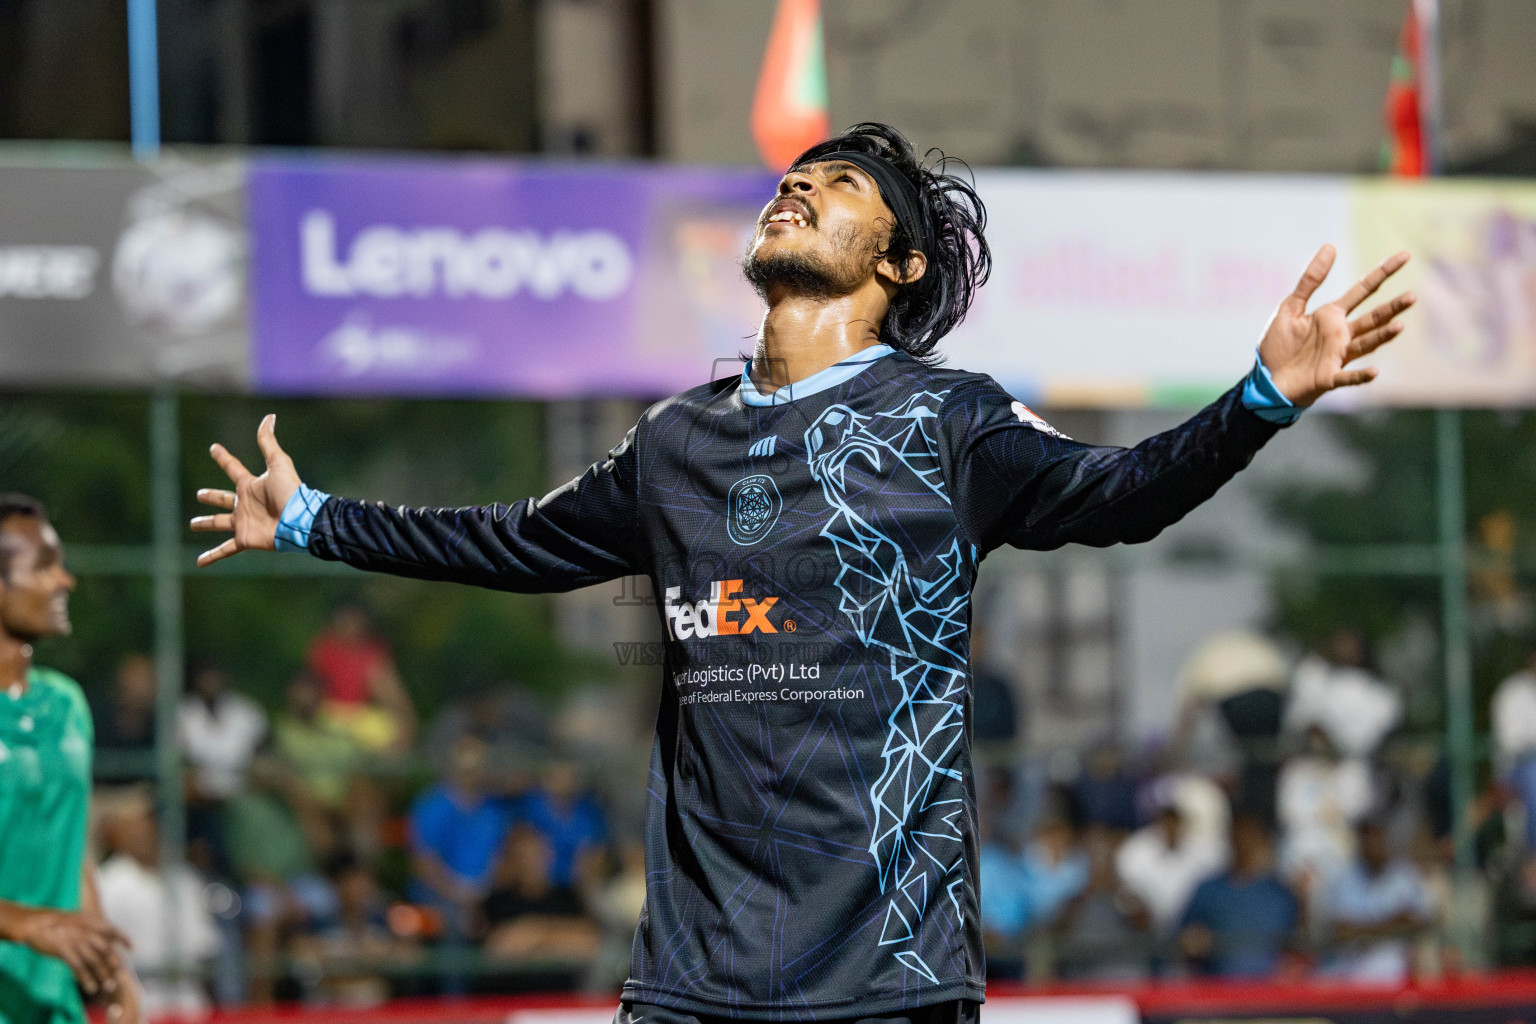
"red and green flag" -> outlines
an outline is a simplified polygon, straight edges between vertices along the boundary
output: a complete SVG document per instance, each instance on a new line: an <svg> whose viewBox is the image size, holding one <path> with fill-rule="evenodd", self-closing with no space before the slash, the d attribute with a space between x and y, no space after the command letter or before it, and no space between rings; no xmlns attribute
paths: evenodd
<svg viewBox="0 0 1536 1024"><path fill-rule="evenodd" d="M827 77L819 0L779 0L753 103L751 118L752 135L765 164L775 171L784 171L801 151L829 136Z"/></svg>
<svg viewBox="0 0 1536 1024"><path fill-rule="evenodd" d="M1382 152L1382 169L1399 176L1423 176L1435 173L1435 128L1438 91L1438 67L1435 41L1438 35L1438 0L1409 0L1394 59L1384 109L1384 117L1387 135Z"/></svg>

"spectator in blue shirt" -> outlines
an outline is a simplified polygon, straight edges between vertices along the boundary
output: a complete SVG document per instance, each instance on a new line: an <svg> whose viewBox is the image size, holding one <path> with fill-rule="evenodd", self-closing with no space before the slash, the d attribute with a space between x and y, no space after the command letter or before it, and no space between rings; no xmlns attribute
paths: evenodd
<svg viewBox="0 0 1536 1024"><path fill-rule="evenodd" d="M469 934L476 908L489 889L490 877L499 851L513 822L507 802L487 792L484 765L487 745L474 736L462 736L454 746L448 780L422 792L414 802L409 815L409 833L413 872L410 895L413 900L435 908L444 915L444 926L451 938Z"/></svg>
<svg viewBox="0 0 1536 1024"><path fill-rule="evenodd" d="M1246 813L1235 815L1231 827L1232 859L1230 869L1199 884L1184 914L1179 936L1181 949L1197 973L1222 978L1259 978L1275 973L1282 954L1299 923L1299 905L1295 896L1275 874L1274 843L1264 822L1256 815Z"/></svg>
<svg viewBox="0 0 1536 1024"><path fill-rule="evenodd" d="M984 822L979 869L980 918L989 946L989 976L1008 979L1020 976L1023 935L1031 928L1050 925L1066 905L1083 891L1089 880L1089 861L1081 846L1075 805L1066 791L1054 791L1045 802L1035 838L1021 853L994 837Z"/></svg>
<svg viewBox="0 0 1536 1024"><path fill-rule="evenodd" d="M1424 880L1413 865L1402 859L1392 858L1386 830L1380 822L1368 820L1358 827L1358 856L1332 881L1324 909L1331 926L1336 949L1325 967L1325 974L1363 983L1400 984L1410 976L1410 941L1430 924L1431 902Z"/></svg>
<svg viewBox="0 0 1536 1024"><path fill-rule="evenodd" d="M544 837L551 850L550 880L557 887L578 888L582 877L582 865L590 855L598 852L606 837L606 823L602 809L592 796L581 791L575 767L568 762L554 762L547 768L542 787L526 795L518 808L517 819L530 825Z"/></svg>

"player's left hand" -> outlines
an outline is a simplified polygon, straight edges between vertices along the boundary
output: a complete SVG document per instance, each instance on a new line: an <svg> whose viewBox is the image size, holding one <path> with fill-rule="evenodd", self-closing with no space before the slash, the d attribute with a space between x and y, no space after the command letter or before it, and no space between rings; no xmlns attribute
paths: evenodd
<svg viewBox="0 0 1536 1024"><path fill-rule="evenodd" d="M1396 319L1417 301L1411 292L1405 292L1352 320L1347 317L1410 260L1408 252L1400 252L1383 262L1336 300L1307 313L1306 304L1332 268L1337 253L1333 245L1324 245L1313 258L1292 294L1283 299L1259 346L1259 356L1281 392L1297 407L1307 407L1332 389L1369 383L1378 375L1374 368L1345 369L1352 362L1368 354L1395 338L1404 326Z"/></svg>

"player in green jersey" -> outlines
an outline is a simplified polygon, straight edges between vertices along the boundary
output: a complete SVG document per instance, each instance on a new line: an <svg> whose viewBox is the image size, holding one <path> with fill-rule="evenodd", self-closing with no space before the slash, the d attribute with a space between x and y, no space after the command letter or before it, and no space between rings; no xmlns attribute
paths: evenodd
<svg viewBox="0 0 1536 1024"><path fill-rule="evenodd" d="M79 686L63 674L32 665L32 645L37 639L70 633L68 598L76 581L64 566L61 541L41 505L31 498L0 494L0 1021L4 1024L53 1024L86 1020L80 994L106 999L113 1024L139 1024L139 988L122 952L128 941L101 915L87 843L93 734L88 708Z"/></svg>

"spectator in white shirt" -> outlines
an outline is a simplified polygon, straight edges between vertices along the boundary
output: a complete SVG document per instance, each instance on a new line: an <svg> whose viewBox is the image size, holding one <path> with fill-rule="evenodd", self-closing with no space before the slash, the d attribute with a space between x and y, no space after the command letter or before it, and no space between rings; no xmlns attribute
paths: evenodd
<svg viewBox="0 0 1536 1024"><path fill-rule="evenodd" d="M1280 864L1284 877L1309 900L1325 892L1334 878L1353 859L1355 852L1355 826L1371 811L1376 801L1370 766L1359 757L1340 757L1322 726L1314 725L1308 733L1308 751L1289 760L1280 772L1277 796L1277 810L1282 829Z"/></svg>
<svg viewBox="0 0 1536 1024"><path fill-rule="evenodd" d="M1309 655L1296 667L1285 715L1285 730L1292 735L1304 736L1313 728L1321 729L1338 752L1347 757L1370 757L1400 720L1403 711L1402 698L1396 689L1372 673L1368 646L1363 636L1354 629L1337 629L1324 646L1324 656Z"/></svg>
<svg viewBox="0 0 1536 1024"><path fill-rule="evenodd" d="M1536 656L1525 669L1510 676L1500 683L1493 696L1491 710L1496 765L1500 776L1513 793L1523 811L1526 852L1536 854Z"/></svg>
<svg viewBox="0 0 1536 1024"><path fill-rule="evenodd" d="M267 715L251 698L229 690L227 677L222 667L210 660L193 665L188 675L188 691L179 710L178 727L181 749L190 768L197 795L205 800L222 802L244 791L251 761L267 734Z"/></svg>
<svg viewBox="0 0 1536 1024"><path fill-rule="evenodd" d="M1127 838L1116 853L1116 869L1121 882L1147 907L1156 933L1168 936L1178 923L1196 886L1225 867L1228 860L1227 845L1223 838L1192 829L1187 811L1179 804L1176 788L1165 783L1157 794L1159 809L1156 819Z"/></svg>
<svg viewBox="0 0 1536 1024"><path fill-rule="evenodd" d="M194 1017L206 1015L210 1005L202 980L203 964L219 951L220 935L205 900L206 883L192 867L182 864L170 869L168 879L159 866L159 835L152 801L147 792L137 789L120 794L102 796L97 802L104 840L111 854L98 870L98 885L103 914L131 940L130 957L141 981L145 1017L173 1016Z"/></svg>
<svg viewBox="0 0 1536 1024"><path fill-rule="evenodd" d="M1391 857L1387 832L1380 822L1367 820L1358 829L1359 856L1331 882L1322 911L1331 928L1335 952L1325 965L1324 974L1364 983L1401 984L1410 976L1412 938L1431 925L1431 901L1425 881L1414 866L1405 860Z"/></svg>

